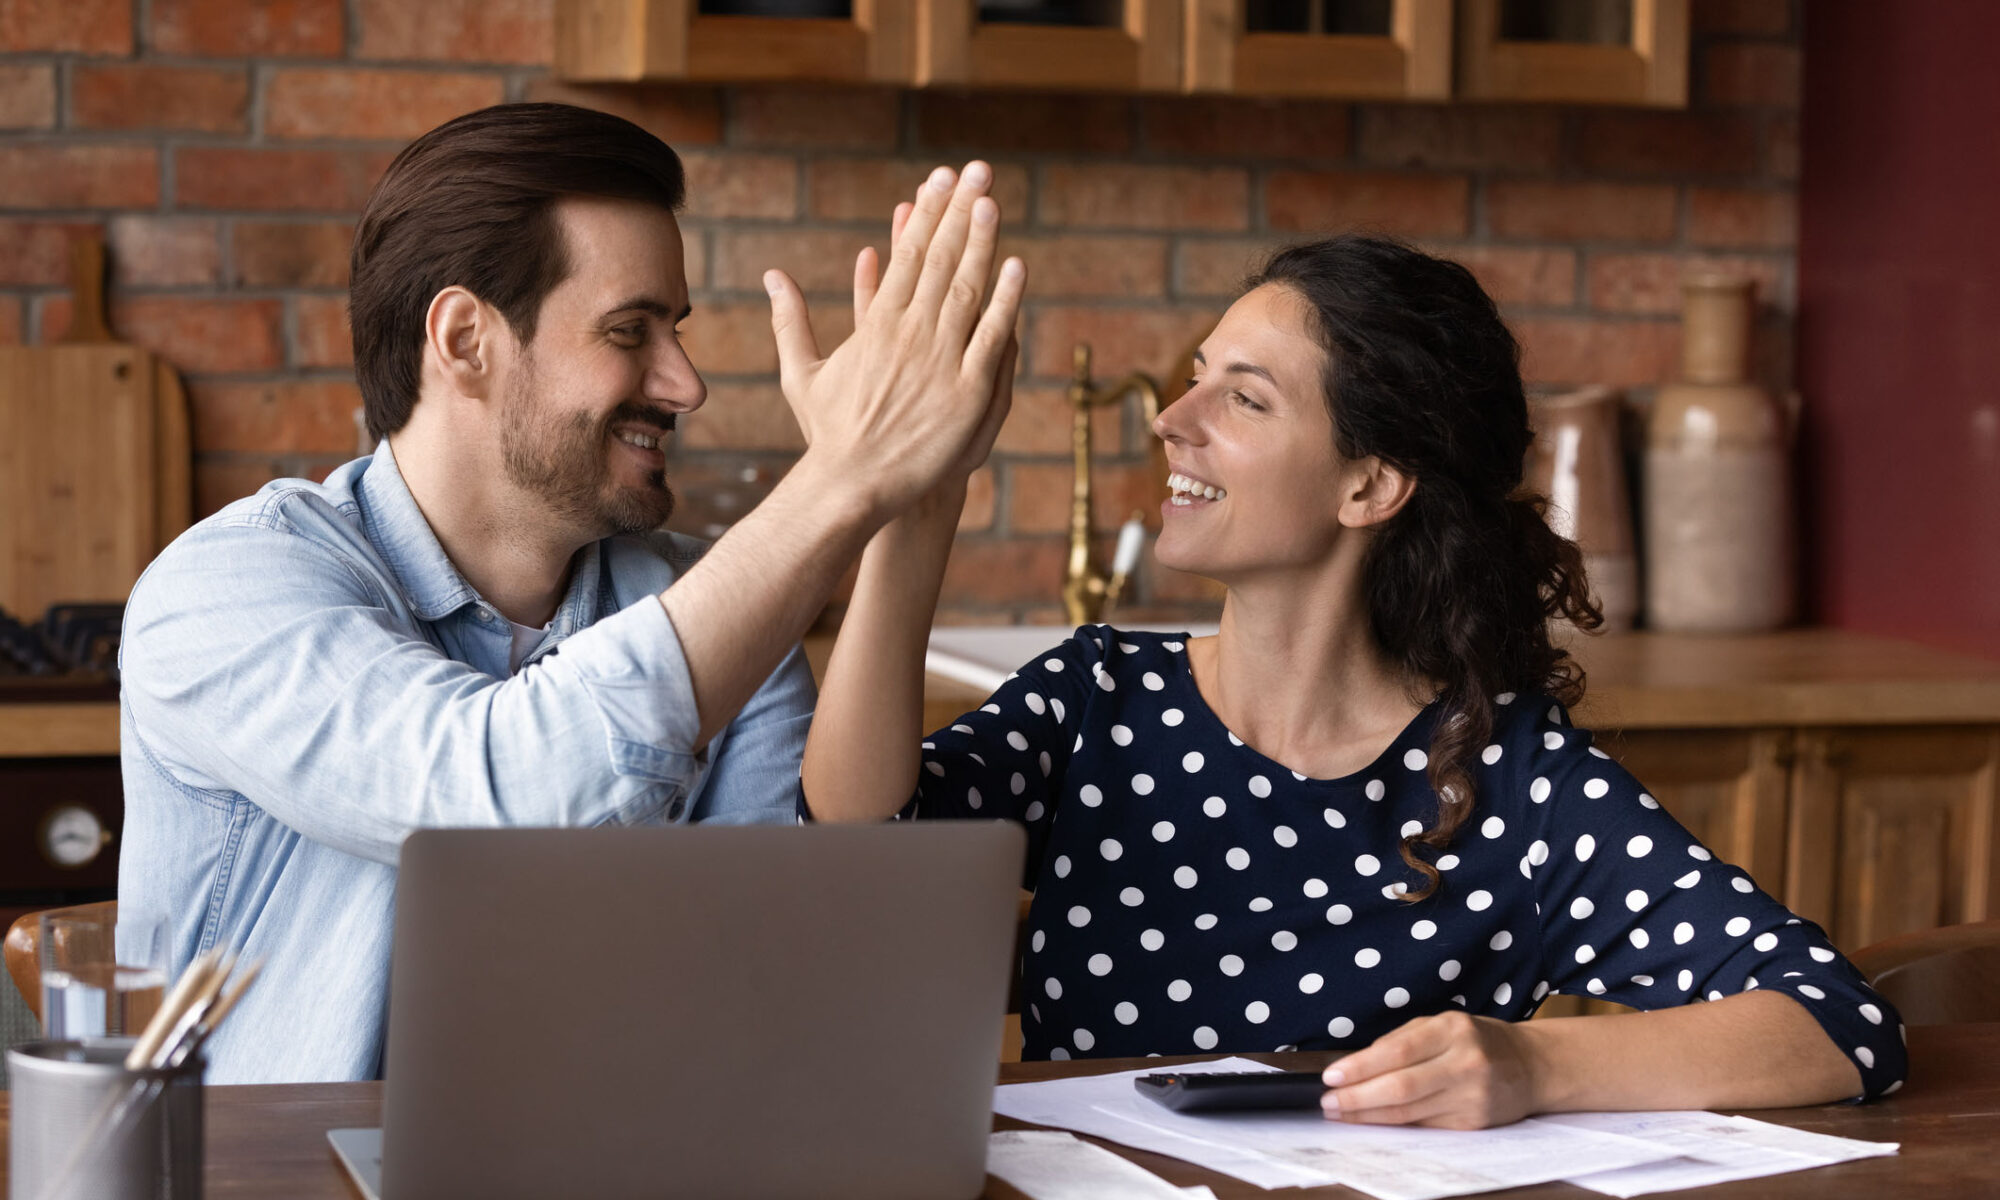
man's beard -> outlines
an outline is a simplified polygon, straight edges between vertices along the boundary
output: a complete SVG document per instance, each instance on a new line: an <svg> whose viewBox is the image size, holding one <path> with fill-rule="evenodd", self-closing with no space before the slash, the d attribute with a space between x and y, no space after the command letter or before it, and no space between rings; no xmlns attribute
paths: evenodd
<svg viewBox="0 0 2000 1200"><path fill-rule="evenodd" d="M582 412L562 414L546 410L532 399L532 366L525 362L508 397L502 431L503 464L510 481L545 502L559 519L612 536L649 532L662 526L672 514L675 499L661 471L649 472L642 487L619 486L611 480L608 459L611 425L630 421L650 426L662 436L673 428L672 419L647 406L625 403L601 420Z"/></svg>

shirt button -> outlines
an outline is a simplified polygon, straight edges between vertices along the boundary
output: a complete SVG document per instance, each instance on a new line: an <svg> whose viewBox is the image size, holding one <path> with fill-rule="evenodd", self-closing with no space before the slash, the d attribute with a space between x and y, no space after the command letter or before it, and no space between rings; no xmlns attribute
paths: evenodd
<svg viewBox="0 0 2000 1200"><path fill-rule="evenodd" d="M668 805L667 814L670 820L675 821L680 820L685 810L685 799L677 798Z"/></svg>
<svg viewBox="0 0 2000 1200"><path fill-rule="evenodd" d="M492 614L487 610L481 608L476 610L476 619L483 623L491 623L493 619Z"/></svg>

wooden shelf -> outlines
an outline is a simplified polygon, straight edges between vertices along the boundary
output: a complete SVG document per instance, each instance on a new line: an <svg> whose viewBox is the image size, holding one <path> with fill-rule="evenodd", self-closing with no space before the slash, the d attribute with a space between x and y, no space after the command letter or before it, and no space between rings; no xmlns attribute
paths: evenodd
<svg viewBox="0 0 2000 1200"><path fill-rule="evenodd" d="M114 703L48 703L44 704L7 704L0 707L0 758L95 756L117 756L120 751L118 704Z"/></svg>
<svg viewBox="0 0 2000 1200"><path fill-rule="evenodd" d="M1188 0L1184 90L1192 93L1368 99L1442 100L1452 95L1452 0L1395 0L1388 36L1323 35L1245 31L1243 0Z"/></svg>
<svg viewBox="0 0 2000 1200"><path fill-rule="evenodd" d="M907 83L911 77L915 0L854 0L852 20L701 15L696 0L561 0L556 9L555 74L570 82L632 82L669 79L694 82L809 81L856 83Z"/></svg>
<svg viewBox="0 0 2000 1200"><path fill-rule="evenodd" d="M1681 107L1687 106L1689 33L1688 0L1631 0L1631 40L1624 45L1504 40L1501 36L1501 0L1458 0L1458 97L1471 100Z"/></svg>

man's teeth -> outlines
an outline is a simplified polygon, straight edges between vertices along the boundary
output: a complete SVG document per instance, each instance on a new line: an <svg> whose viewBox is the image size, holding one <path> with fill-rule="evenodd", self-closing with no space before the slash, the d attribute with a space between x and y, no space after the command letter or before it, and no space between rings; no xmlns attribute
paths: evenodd
<svg viewBox="0 0 2000 1200"><path fill-rule="evenodd" d="M1217 500L1225 498L1227 494L1225 489L1201 483L1178 473L1169 475L1168 482L1172 493L1171 502L1179 507L1193 503L1195 499Z"/></svg>
<svg viewBox="0 0 2000 1200"><path fill-rule="evenodd" d="M646 450L654 450L659 448L659 439L633 431L620 430L614 435L620 440Z"/></svg>

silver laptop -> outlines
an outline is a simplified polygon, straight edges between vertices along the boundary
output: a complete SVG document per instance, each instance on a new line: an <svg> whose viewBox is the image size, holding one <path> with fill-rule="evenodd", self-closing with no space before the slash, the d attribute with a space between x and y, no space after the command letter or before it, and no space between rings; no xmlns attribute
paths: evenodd
<svg viewBox="0 0 2000 1200"><path fill-rule="evenodd" d="M402 847L390 996L383 1130L333 1130L332 1144L372 1200L456 1197L950 1198L981 1194L1026 839L1014 824L953 822L837 826L550 830L440 830L415 833Z"/></svg>

